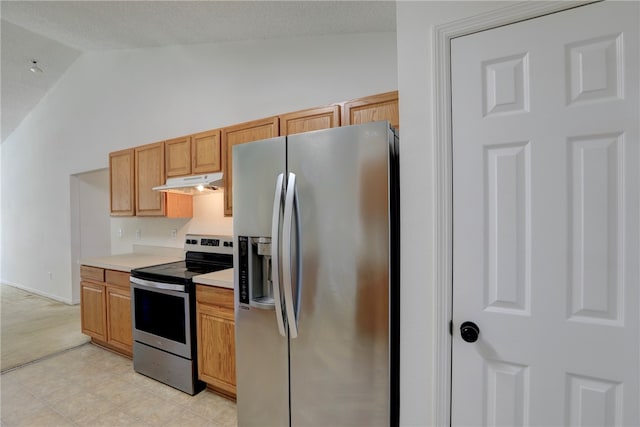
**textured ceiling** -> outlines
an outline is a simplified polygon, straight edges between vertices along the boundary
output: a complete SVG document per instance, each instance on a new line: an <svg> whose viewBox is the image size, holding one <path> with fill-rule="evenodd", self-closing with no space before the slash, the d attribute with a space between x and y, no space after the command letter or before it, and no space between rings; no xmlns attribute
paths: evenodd
<svg viewBox="0 0 640 427"><path fill-rule="evenodd" d="M153 47L180 44L189 44L332 34L395 31L395 3L387 1L255 1L251 2L239 1L2 1L0 5L1 29L1 54L2 142L12 132L79 55L88 51ZM34 74L27 70L34 58L45 73Z"/></svg>

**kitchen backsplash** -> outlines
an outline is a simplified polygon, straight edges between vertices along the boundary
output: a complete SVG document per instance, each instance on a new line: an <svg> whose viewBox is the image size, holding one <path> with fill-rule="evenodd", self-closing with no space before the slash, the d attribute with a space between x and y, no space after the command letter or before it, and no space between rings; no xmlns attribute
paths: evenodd
<svg viewBox="0 0 640 427"><path fill-rule="evenodd" d="M182 248L184 244L185 234L202 234L233 235L233 217L224 217L223 206L223 192L193 196L193 219L175 219L155 217L111 217L111 254L117 254L133 252L133 245L139 245Z"/></svg>

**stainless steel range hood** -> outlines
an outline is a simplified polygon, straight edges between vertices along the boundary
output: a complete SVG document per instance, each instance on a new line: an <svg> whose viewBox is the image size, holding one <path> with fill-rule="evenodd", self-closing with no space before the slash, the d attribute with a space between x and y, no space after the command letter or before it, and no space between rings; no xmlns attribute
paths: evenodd
<svg viewBox="0 0 640 427"><path fill-rule="evenodd" d="M156 187L152 189L163 192L172 192L176 193L197 195L215 191L222 191L223 181L223 173L221 172L207 174L172 178L168 178L165 185Z"/></svg>

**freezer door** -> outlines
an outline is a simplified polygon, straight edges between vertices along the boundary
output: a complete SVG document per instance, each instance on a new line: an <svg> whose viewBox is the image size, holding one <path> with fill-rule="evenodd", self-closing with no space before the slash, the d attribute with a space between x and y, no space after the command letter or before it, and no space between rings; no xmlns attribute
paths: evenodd
<svg viewBox="0 0 640 427"><path fill-rule="evenodd" d="M237 400L238 426L289 426L288 337L280 334L274 304L270 307L260 295L254 295L264 286L253 282L269 275L269 266L264 264L264 257L269 255L271 236L275 186L278 175L285 173L286 147L284 138L274 138L267 140L234 146L233 153L234 247L236 338ZM256 293L244 295L239 288L242 264L252 272L243 278ZM240 298L246 298L241 304Z"/></svg>
<svg viewBox="0 0 640 427"><path fill-rule="evenodd" d="M275 183L278 175L286 171L286 140L284 136L254 142L237 145L233 147L233 190L234 210L233 215L234 235L262 236L271 236L272 209Z"/></svg>
<svg viewBox="0 0 640 427"><path fill-rule="evenodd" d="M390 221L389 204L390 132L386 121L290 136L288 140L288 172L295 175L300 220L298 237L294 229L291 235L292 246L299 239L300 248L291 250L292 264L292 282L299 275L302 281L293 284L298 337L290 339L291 426L388 426L390 422L389 294L390 288Z"/></svg>

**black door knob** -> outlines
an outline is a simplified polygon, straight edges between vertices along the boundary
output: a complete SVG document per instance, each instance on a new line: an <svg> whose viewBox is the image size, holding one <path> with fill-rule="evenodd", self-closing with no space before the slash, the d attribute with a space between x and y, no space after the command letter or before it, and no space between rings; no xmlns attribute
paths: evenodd
<svg viewBox="0 0 640 427"><path fill-rule="evenodd" d="M478 327L475 323L467 321L461 324L460 328L461 336L464 341L472 343L477 341L480 331Z"/></svg>

